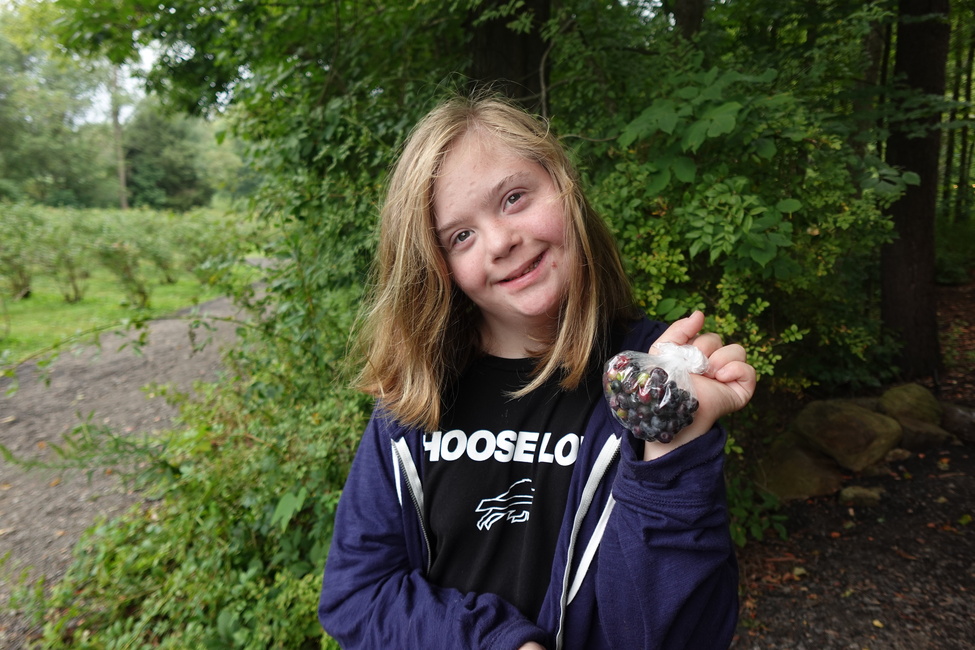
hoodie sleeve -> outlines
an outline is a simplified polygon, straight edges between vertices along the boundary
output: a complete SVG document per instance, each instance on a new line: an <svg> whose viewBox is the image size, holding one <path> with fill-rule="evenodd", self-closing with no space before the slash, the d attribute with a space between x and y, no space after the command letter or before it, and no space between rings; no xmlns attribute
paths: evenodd
<svg viewBox="0 0 975 650"><path fill-rule="evenodd" d="M600 548L597 586L601 626L612 648L708 649L729 647L738 619L738 569L729 529L723 471L725 432L716 426L711 432L653 461L643 462L637 451L643 444L627 433L621 446L621 464L612 493L617 502Z"/></svg>
<svg viewBox="0 0 975 650"><path fill-rule="evenodd" d="M417 515L404 516L403 508L414 508L408 489L397 485L397 470L392 454L389 421L374 415L365 433L337 509L334 534L326 563L318 614L323 628L345 649L423 648L428 649L492 648L515 650L528 641L544 641L545 633L504 600L492 594L465 594L430 584L424 577L426 551L420 528L410 526Z"/></svg>

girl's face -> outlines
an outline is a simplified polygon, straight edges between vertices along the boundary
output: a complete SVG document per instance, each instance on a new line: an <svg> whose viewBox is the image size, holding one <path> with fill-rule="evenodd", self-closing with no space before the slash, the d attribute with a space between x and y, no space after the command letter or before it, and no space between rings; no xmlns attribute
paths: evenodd
<svg viewBox="0 0 975 650"><path fill-rule="evenodd" d="M537 338L548 338L555 332L561 305L569 282L568 256L565 244L565 217L559 193L548 172L539 164L522 157L496 139L479 133L475 130L461 137L447 154L434 185L433 203L435 230L453 281L481 309L483 324L481 334L487 352L502 357L522 357L537 344Z"/></svg>

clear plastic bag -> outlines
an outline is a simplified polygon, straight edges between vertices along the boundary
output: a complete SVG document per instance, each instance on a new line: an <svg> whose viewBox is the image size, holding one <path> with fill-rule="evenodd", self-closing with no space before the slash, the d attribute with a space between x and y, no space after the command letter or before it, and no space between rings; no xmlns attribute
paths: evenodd
<svg viewBox="0 0 975 650"><path fill-rule="evenodd" d="M649 441L671 442L676 434L691 423L699 405L690 381L690 374L702 374L707 370L708 362L703 353L694 346L664 342L655 346L658 353L652 354L626 350L611 358L605 365L603 377L604 393L615 418L638 438Z"/></svg>

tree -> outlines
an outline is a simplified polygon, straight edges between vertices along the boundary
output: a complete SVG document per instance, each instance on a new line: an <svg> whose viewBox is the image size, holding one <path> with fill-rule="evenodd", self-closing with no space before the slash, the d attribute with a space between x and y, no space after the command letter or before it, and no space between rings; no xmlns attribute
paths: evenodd
<svg viewBox="0 0 975 650"><path fill-rule="evenodd" d="M899 337L903 345L897 360L904 378L937 377L941 364L934 290L935 249L934 244L940 151L940 114L929 109L921 117L902 121L893 129L887 142L887 161L891 166L915 171L920 183L908 187L903 196L890 207L897 238L882 250L882 288L881 311L884 324ZM945 73L949 41L948 0L900 0L896 40L895 79L918 95L943 99L946 84Z"/></svg>
<svg viewBox="0 0 975 650"><path fill-rule="evenodd" d="M215 191L204 174L203 151L216 146L212 135L198 120L179 114L168 113L152 98L141 101L132 119L125 126L125 161L130 177L129 189L132 205L184 211L193 207L207 204Z"/></svg>
<svg viewBox="0 0 975 650"><path fill-rule="evenodd" d="M671 0L663 3L664 9L673 15L676 28L683 38L690 39L696 35L702 26L708 0Z"/></svg>
<svg viewBox="0 0 975 650"><path fill-rule="evenodd" d="M513 3L497 0L490 4L487 10L471 8L471 60L469 75L473 81L493 83L510 97L523 99L524 104L535 109L540 109L544 81L548 65L545 58L546 44L540 32L550 18L550 0L528 0L518 6ZM516 16L511 14L516 5L518 9Z"/></svg>
<svg viewBox="0 0 975 650"><path fill-rule="evenodd" d="M119 198L120 208L124 210L128 209L129 205L127 183L127 171L124 153L122 124L120 119L121 103L120 99L119 70L118 66L112 66L109 86L111 98L111 120L113 139L113 150L115 155L119 185Z"/></svg>
<svg viewBox="0 0 975 650"><path fill-rule="evenodd" d="M31 16L0 10L0 146L0 197L23 198L54 205L107 205L114 192L110 175L111 161L104 154L106 133L86 120L92 107L92 95L101 82L97 69L56 50L48 40L32 38L34 22Z"/></svg>

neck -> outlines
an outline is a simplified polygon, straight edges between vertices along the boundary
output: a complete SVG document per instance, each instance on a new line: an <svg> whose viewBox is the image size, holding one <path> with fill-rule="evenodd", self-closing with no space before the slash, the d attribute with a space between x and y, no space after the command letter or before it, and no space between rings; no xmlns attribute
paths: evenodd
<svg viewBox="0 0 975 650"><path fill-rule="evenodd" d="M496 327L487 322L483 322L480 329L481 346L484 352L493 356L512 359L530 357L543 346L544 341L553 339L557 331L557 322L548 320L544 325L531 330Z"/></svg>

